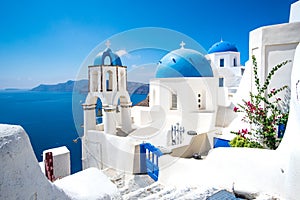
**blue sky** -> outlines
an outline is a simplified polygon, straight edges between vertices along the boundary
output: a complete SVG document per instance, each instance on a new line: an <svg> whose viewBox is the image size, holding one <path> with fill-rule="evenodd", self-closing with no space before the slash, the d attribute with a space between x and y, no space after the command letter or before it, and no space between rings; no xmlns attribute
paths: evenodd
<svg viewBox="0 0 300 200"><path fill-rule="evenodd" d="M288 22L290 5L297 0L191 0L172 0L131 1L127 0L113 1L88 1L60 1L56 0L48 1L37 1L21 0L17 1L1 0L0 5L0 89L9 87L24 88L30 88L42 83L52 83L63 82L70 79L75 79L82 63L93 48L111 36L127 30L144 27L160 27L174 30L183 33L200 43L206 50L222 38L235 44L241 53L241 59L243 63L248 59L248 47L249 31L262 26Z"/></svg>

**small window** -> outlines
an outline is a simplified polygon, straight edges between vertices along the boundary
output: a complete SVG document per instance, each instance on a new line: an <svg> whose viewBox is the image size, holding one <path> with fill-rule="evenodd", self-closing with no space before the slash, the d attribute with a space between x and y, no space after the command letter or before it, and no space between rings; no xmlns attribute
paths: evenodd
<svg viewBox="0 0 300 200"><path fill-rule="evenodd" d="M233 66L237 66L237 61L235 57L233 60Z"/></svg>
<svg viewBox="0 0 300 200"><path fill-rule="evenodd" d="M106 91L112 91L113 89L113 82L112 78L113 80L113 75L112 71L108 70L110 71L107 71L106 76Z"/></svg>
<svg viewBox="0 0 300 200"><path fill-rule="evenodd" d="M222 77L223 78L219 78L219 87L224 87L224 78Z"/></svg>
<svg viewBox="0 0 300 200"><path fill-rule="evenodd" d="M198 97L201 97L201 94L198 94Z"/></svg>
<svg viewBox="0 0 300 200"><path fill-rule="evenodd" d="M243 75L245 70L243 67L241 70L241 75Z"/></svg>
<svg viewBox="0 0 300 200"><path fill-rule="evenodd" d="M171 109L177 109L177 94L173 93L172 94L172 98L171 96L172 100L171 104L172 102L171 106Z"/></svg>
<svg viewBox="0 0 300 200"><path fill-rule="evenodd" d="M220 60L220 67L224 67L224 59L222 57Z"/></svg>

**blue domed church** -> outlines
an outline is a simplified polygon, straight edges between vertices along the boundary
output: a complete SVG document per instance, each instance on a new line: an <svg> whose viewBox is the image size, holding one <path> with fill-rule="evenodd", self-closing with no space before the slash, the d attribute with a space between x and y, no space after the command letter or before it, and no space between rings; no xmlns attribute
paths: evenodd
<svg viewBox="0 0 300 200"><path fill-rule="evenodd" d="M231 98L236 91L241 79L245 69L244 66L241 65L240 60L240 53L235 45L227 41L222 41L221 39L221 41L214 44L208 51L208 57L211 61L212 65L216 67L218 71L218 75L220 80L220 84L227 88L229 93L229 94Z"/></svg>
<svg viewBox="0 0 300 200"><path fill-rule="evenodd" d="M170 133L170 127L178 124L187 131L192 132L196 132L199 134L209 132L218 126L225 126L228 120L219 120L224 117L224 113L231 109L230 98L235 91L233 89L238 86L241 75L240 56L236 46L228 42L222 41L213 45L209 50L207 56L195 50L186 48L182 44L180 48L170 52L161 59L158 63L155 79L150 80L149 103L149 108L156 108L157 112L163 113L165 121L164 127L159 130L163 132ZM142 126L143 125L151 122L146 120L140 120ZM185 143L190 141L189 135L186 134ZM165 141L170 145L173 141ZM232 79L236 83L231 83ZM134 108L134 113L136 112L136 108Z"/></svg>
<svg viewBox="0 0 300 200"><path fill-rule="evenodd" d="M195 153L204 153L209 151L213 146L217 131L228 125L234 117L230 98L239 82L238 78L242 75L239 52L235 46L228 42L222 41L213 45L206 55L192 49L186 48L184 43L180 43L181 47L168 53L159 60L154 78L150 80L149 97L148 106L137 106L133 107L127 89L127 67L122 65L120 57L110 49L108 43L107 48L95 57L93 65L89 67L89 93L83 106L84 112L84 136L82 140L83 150L83 168L94 167L102 168L109 167L132 173L140 173L137 156L139 151L139 145L146 142L166 149L174 157L190 157ZM98 123L96 119L97 99L102 101L102 123Z"/></svg>

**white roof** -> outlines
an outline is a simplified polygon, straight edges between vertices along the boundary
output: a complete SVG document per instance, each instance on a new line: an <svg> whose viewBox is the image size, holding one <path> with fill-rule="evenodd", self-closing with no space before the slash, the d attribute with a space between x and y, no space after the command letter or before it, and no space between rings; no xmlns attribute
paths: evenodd
<svg viewBox="0 0 300 200"><path fill-rule="evenodd" d="M89 168L69 176L61 179L54 182L55 185L60 188L69 196L73 199L83 200L96 199L101 199L105 197L110 197L110 199L115 199L121 196L116 186L110 181L106 175L96 168Z"/></svg>
<svg viewBox="0 0 300 200"><path fill-rule="evenodd" d="M45 150L44 152L43 150L43 155L48 152L52 152L53 156L58 155L70 153L70 152L66 146L61 146L63 147L59 147Z"/></svg>

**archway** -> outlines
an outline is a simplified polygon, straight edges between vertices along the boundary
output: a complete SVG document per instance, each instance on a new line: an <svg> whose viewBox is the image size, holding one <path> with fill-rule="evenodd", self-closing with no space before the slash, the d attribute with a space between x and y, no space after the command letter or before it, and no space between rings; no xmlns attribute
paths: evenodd
<svg viewBox="0 0 300 200"><path fill-rule="evenodd" d="M95 110L95 115L96 125L100 124L103 122L102 115L103 117L102 106L102 102L100 98L97 98Z"/></svg>
<svg viewBox="0 0 300 200"><path fill-rule="evenodd" d="M112 61L111 63L111 60L110 56L106 56L104 59L104 60L103 64L108 66L111 65Z"/></svg>
<svg viewBox="0 0 300 200"><path fill-rule="evenodd" d="M112 91L113 89L113 72L110 70L109 69L106 73L106 91Z"/></svg>

